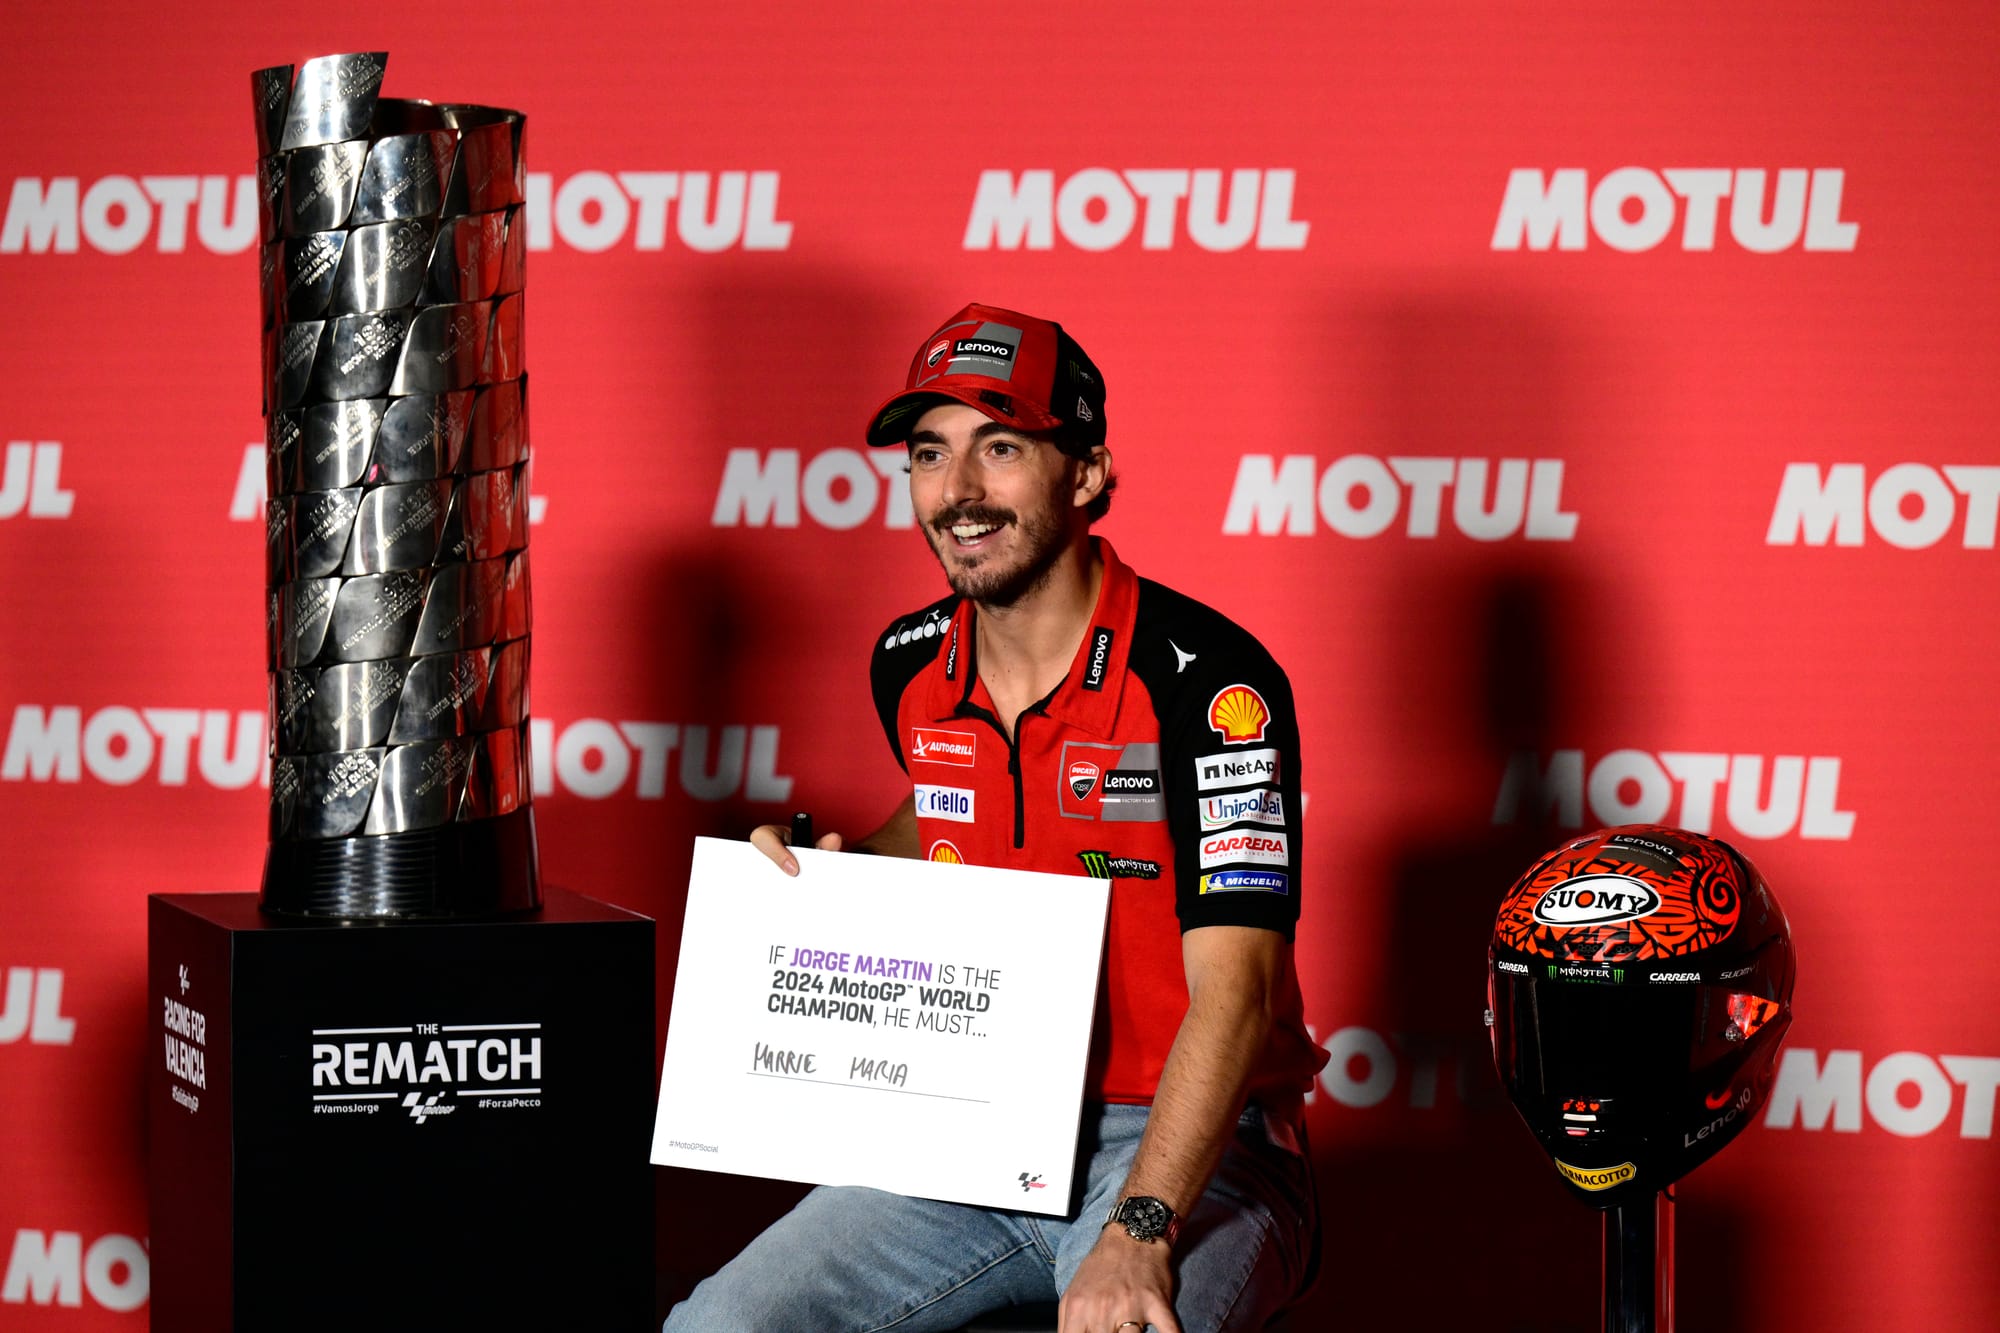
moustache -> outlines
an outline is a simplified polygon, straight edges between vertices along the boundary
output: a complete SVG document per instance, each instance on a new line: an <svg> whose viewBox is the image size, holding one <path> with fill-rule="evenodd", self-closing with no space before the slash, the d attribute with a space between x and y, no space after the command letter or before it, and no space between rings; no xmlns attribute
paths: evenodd
<svg viewBox="0 0 2000 1333"><path fill-rule="evenodd" d="M931 520L931 527L942 534L957 524L990 524L1001 526L1013 523L1016 517L1011 511L979 506L961 506L941 512Z"/></svg>

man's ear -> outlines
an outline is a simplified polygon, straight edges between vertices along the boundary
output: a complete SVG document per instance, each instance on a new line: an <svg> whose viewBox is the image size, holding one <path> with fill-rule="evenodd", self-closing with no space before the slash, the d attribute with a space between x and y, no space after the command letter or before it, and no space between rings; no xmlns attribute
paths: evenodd
<svg viewBox="0 0 2000 1333"><path fill-rule="evenodd" d="M1087 455L1076 460L1078 465L1076 486L1073 496L1073 507L1080 508L1086 507L1104 491L1111 473L1112 459L1108 446L1098 445L1092 447Z"/></svg>

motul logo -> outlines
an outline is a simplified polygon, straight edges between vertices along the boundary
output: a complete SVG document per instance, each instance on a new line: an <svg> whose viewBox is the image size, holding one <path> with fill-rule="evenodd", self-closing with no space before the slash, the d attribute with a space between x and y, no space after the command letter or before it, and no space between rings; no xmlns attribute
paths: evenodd
<svg viewBox="0 0 2000 1333"><path fill-rule="evenodd" d="M829 449L813 456L802 468L802 454L797 449L758 450L741 447L728 452L712 515L712 527L800 527L802 514L815 525L834 530L853 530L880 512L884 528L907 529L914 525L913 510L904 476L906 454L896 449Z"/></svg>
<svg viewBox="0 0 2000 1333"><path fill-rule="evenodd" d="M1340 536L1366 540L1389 532L1401 520L1402 535L1425 540L1440 536L1448 493L1452 530L1474 541L1531 540L1570 541L1575 534L1579 517L1562 509L1563 461L1554 459L1512 459L1343 456L1321 471L1312 455L1246 454L1241 458L1222 527L1224 535L1314 535L1319 520Z"/></svg>
<svg viewBox="0 0 2000 1333"><path fill-rule="evenodd" d="M18 517L60 519L70 517L74 504L74 493L61 488L60 476L63 445L57 442L9 441L5 448L4 471L0 471L0 520Z"/></svg>
<svg viewBox="0 0 2000 1333"><path fill-rule="evenodd" d="M129 1312L146 1304L150 1290L150 1264L145 1242L121 1234L105 1234L85 1248L80 1232L49 1231L17 1229L0 1290L0 1304L81 1307L86 1291L94 1305L116 1312Z"/></svg>
<svg viewBox="0 0 2000 1333"><path fill-rule="evenodd" d="M629 241L636 251L658 251L667 247L669 216L676 247L699 252L788 250L794 225L777 217L780 174L773 171L606 172L593 170L574 173L557 183L549 173L527 173L524 183L529 250L548 250L558 241L567 249L600 253Z"/></svg>
<svg viewBox="0 0 2000 1333"><path fill-rule="evenodd" d="M1535 809L1551 814L1560 827L1583 827L1586 804L1593 825L1667 824L1706 834L1714 827L1718 795L1729 827L1744 838L1773 839L1794 834L1802 839L1851 839L1856 814L1837 808L1841 759L1822 756L1760 755L1616 750L1587 763L1583 750L1555 750L1544 763L1534 752L1517 752L1502 778L1493 813L1494 824L1515 823Z"/></svg>
<svg viewBox="0 0 2000 1333"><path fill-rule="evenodd" d="M1125 244L1137 229L1142 250L1171 250L1182 236L1208 252L1305 249L1311 223L1291 217L1296 172L1289 169L1234 169L1226 175L1219 169L1112 170L1095 166L1068 175L1058 187L1052 170L982 171L962 243L966 250L1051 250L1058 232L1068 245L1086 251L1107 251Z"/></svg>
<svg viewBox="0 0 2000 1333"><path fill-rule="evenodd" d="M18 177L13 180L4 222L0 224L0 254L78 253L81 243L102 254L127 254L148 245L160 253L186 252L191 231L200 248L212 254L239 254L256 243L259 227L255 179L251 176L143 176L109 175L84 185L79 177Z"/></svg>
<svg viewBox="0 0 2000 1333"><path fill-rule="evenodd" d="M1865 1116L1878 1128L1902 1137L1923 1137L1944 1128L1957 1106L1957 1136L1967 1139L1992 1138L1996 1092L2000 1085L2000 1058L1897 1052L1885 1056L1864 1072L1863 1054L1857 1050L1830 1050L1822 1057L1812 1048L1794 1047L1784 1050L1764 1118L1766 1128L1859 1133Z"/></svg>
<svg viewBox="0 0 2000 1333"><path fill-rule="evenodd" d="M32 1045L71 1045L77 1022L61 1013L64 973L60 968L6 967L4 992L0 994L0 1045L25 1039Z"/></svg>
<svg viewBox="0 0 2000 1333"><path fill-rule="evenodd" d="M677 791L698 801L717 802L739 797L757 802L784 802L791 796L793 777L776 773L780 729L776 726L720 726L634 721L612 722L586 718L557 729L552 721L537 718L530 722L533 794L540 798L560 792L595 800L628 794L647 800L665 799L670 768L675 778Z"/></svg>
<svg viewBox="0 0 2000 1333"><path fill-rule="evenodd" d="M1862 546L1867 532L1900 549L1924 549L1944 541L1957 530L1962 548L1988 550L1995 548L1996 516L2000 516L2000 466L1947 465L1940 468L1913 462L1890 465L1869 482L1863 465L1793 463L1784 472L1766 538L1769 545Z"/></svg>
<svg viewBox="0 0 2000 1333"><path fill-rule="evenodd" d="M108 785L128 785L147 779L166 786L185 786L193 772L211 787L236 790L267 779L264 737L265 712L109 706L85 716L78 706L17 705L0 759L0 781L79 782L85 774Z"/></svg>
<svg viewBox="0 0 2000 1333"><path fill-rule="evenodd" d="M1614 250L1629 253L1649 251L1666 241L1679 221L1679 248L1688 251L1714 251L1723 199L1729 199L1728 233L1736 248L1758 254L1776 253L1801 245L1807 251L1854 251L1859 224L1841 219L1844 170L1788 168L1772 173L1762 168L1670 168L1659 172L1631 165L1607 173L1591 186L1584 168L1565 168L1546 175L1539 168L1517 168L1510 173L1491 241L1493 250L1584 250L1590 235Z"/></svg>

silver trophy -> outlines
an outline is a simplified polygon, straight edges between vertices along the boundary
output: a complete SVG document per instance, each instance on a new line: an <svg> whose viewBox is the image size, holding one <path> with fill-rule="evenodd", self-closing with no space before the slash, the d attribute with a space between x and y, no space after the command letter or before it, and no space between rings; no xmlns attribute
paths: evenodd
<svg viewBox="0 0 2000 1333"><path fill-rule="evenodd" d="M377 918L490 915L540 904L529 764L528 440L522 321L525 232L521 114L500 108L379 98L385 53L328 56L252 75L257 134L268 495L266 566L272 752L270 842L261 894L264 909L285 915Z"/></svg>

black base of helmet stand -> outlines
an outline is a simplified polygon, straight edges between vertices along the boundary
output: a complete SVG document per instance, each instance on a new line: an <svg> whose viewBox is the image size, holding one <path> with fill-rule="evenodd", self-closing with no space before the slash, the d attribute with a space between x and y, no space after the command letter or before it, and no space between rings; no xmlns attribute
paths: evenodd
<svg viewBox="0 0 2000 1333"><path fill-rule="evenodd" d="M1674 1326L1674 1204L1671 1187L1656 1194L1650 1206L1636 1204L1608 1209L1603 1216L1603 1333L1672 1333Z"/></svg>

